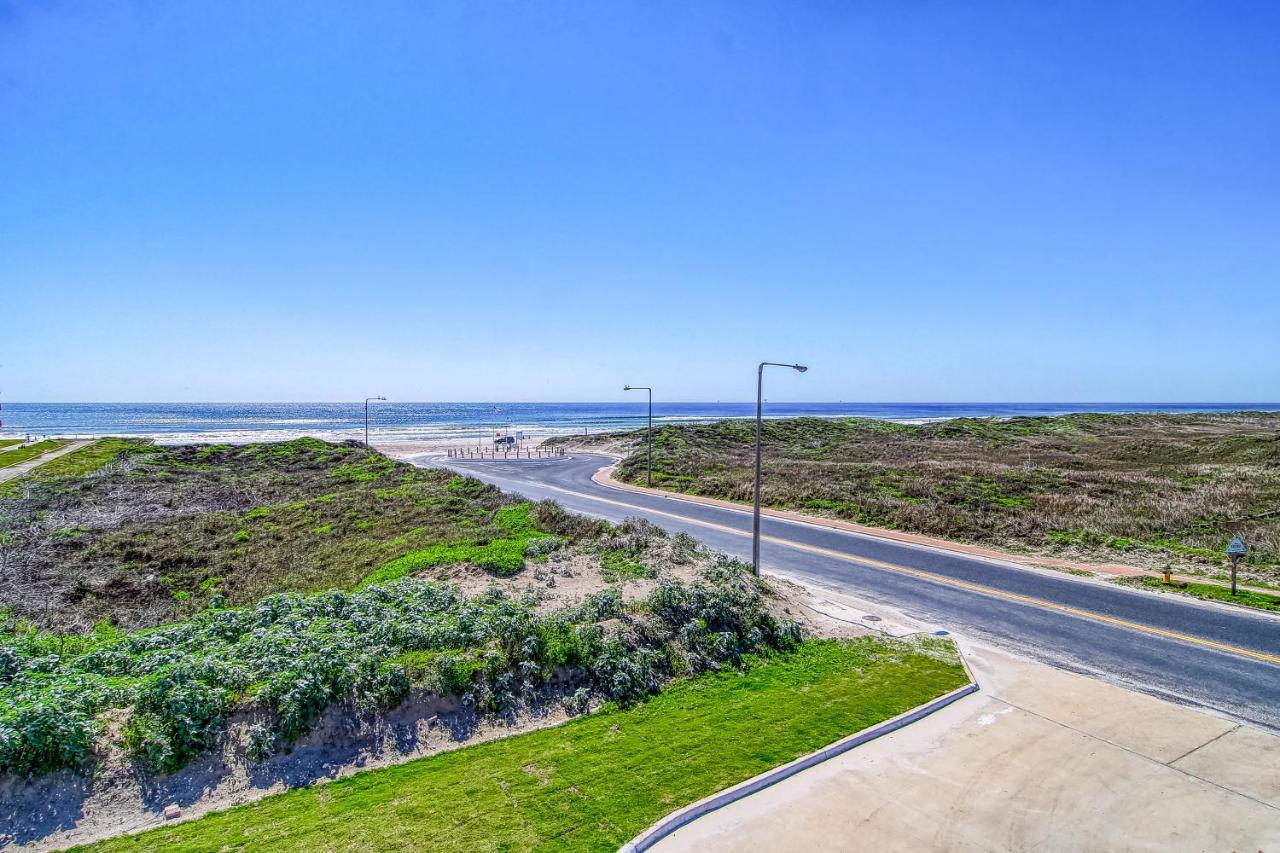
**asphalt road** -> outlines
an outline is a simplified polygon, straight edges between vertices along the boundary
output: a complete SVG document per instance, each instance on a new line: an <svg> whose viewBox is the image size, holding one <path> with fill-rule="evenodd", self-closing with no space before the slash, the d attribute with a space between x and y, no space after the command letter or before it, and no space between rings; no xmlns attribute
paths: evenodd
<svg viewBox="0 0 1280 853"><path fill-rule="evenodd" d="M1093 675L1161 697L1214 710L1243 721L1280 732L1280 618L1225 605L1202 603L1182 597L1127 589L1100 581L1028 568L803 523L765 517L762 523L762 561L765 569L888 605L914 618L1070 670ZM717 550L750 560L751 512L702 505L671 496L640 494L597 484L590 477L611 460L601 456L577 454L548 460L507 461L413 460L422 465L444 465L531 499L553 499L567 509L615 521L640 515L672 532L684 531Z"/></svg>

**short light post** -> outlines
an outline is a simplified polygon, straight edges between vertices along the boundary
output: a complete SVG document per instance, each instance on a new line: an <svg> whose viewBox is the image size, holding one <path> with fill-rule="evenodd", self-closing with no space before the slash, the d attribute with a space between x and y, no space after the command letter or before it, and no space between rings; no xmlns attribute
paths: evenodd
<svg viewBox="0 0 1280 853"><path fill-rule="evenodd" d="M369 446L369 401L386 401L387 398L383 396L375 396L373 397L366 397L365 402L365 445L367 449Z"/></svg>
<svg viewBox="0 0 1280 853"><path fill-rule="evenodd" d="M652 451L653 447L652 440L652 388L645 386L637 386L625 385L623 391L633 391L644 390L648 392L648 416L647 439L647 476L646 483L648 487L652 487Z"/></svg>
<svg viewBox="0 0 1280 853"><path fill-rule="evenodd" d="M755 446L755 462L752 551L753 574L758 577L760 573L761 484L762 480L762 427L763 371L766 366L776 366L790 368L802 373L807 371L808 367L798 364L789 364L769 362L761 362L758 367L757 384L757 400Z"/></svg>
<svg viewBox="0 0 1280 853"><path fill-rule="evenodd" d="M1231 566L1231 593L1234 597L1237 593L1237 569L1240 558L1247 554L1248 548L1240 536L1235 536L1226 549L1226 553L1230 560Z"/></svg>

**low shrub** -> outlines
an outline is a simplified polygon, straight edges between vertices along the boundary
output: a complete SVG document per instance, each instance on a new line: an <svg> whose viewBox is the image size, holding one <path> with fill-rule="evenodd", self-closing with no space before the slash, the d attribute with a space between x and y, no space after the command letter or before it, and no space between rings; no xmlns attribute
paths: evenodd
<svg viewBox="0 0 1280 853"><path fill-rule="evenodd" d="M580 689L573 707L583 709L590 694L625 704L640 699L670 678L733 664L750 652L789 647L799 636L795 625L778 623L765 609L760 587L742 564L722 559L692 583L662 578L647 599L626 604L615 588L589 596L581 604L544 615L495 587L471 598L444 584L415 579L312 595L277 594L252 607L209 609L186 621L155 629L124 633L105 626L90 636L60 637L16 626L0 637L0 770L29 774L84 765L97 732L95 716L110 708L128 708L125 745L157 771L172 771L217 744L232 708L260 708L272 725L250 737L254 758L303 734L332 703L348 702L365 711L395 706L417 682L443 695L459 695L483 712L510 713L554 677L566 675ZM528 508L510 513L502 523L517 529Z"/></svg>

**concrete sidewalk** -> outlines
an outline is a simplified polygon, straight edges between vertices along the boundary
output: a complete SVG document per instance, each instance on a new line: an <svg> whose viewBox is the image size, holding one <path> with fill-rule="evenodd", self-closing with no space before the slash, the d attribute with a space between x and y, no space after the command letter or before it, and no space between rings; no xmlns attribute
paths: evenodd
<svg viewBox="0 0 1280 853"><path fill-rule="evenodd" d="M0 469L0 483L22 476L37 467L56 458L70 453L92 443L92 440L82 440L71 442L63 447L34 458Z"/></svg>
<svg viewBox="0 0 1280 853"><path fill-rule="evenodd" d="M1227 720L993 650L961 643L982 691L898 732L865 745L690 824L653 848L661 851L823 850L1069 851L1280 850L1280 737Z"/></svg>

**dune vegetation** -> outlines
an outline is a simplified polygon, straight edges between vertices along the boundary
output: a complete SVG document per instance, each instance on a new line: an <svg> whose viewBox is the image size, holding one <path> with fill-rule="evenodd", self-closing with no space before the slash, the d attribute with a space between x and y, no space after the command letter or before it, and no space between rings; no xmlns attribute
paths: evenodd
<svg viewBox="0 0 1280 853"><path fill-rule="evenodd" d="M962 419L916 425L865 419L781 419L765 421L764 504L868 525L1021 551L1095 561L1120 561L1214 576L1224 572L1222 550L1232 535L1241 534L1252 548L1241 574L1253 583L1280 583L1280 413L1079 415L1040 418ZM735 420L709 424L661 426L654 435L654 483L660 488L745 502L752 499L754 422ZM643 484L645 471L644 432L627 434L628 455L616 470L620 479ZM618 442L616 435L596 437L599 442Z"/></svg>
<svg viewBox="0 0 1280 853"><path fill-rule="evenodd" d="M272 593L351 589L389 561L437 544L485 543L508 536L498 509L514 501L480 483L435 470L414 469L357 445L302 439L274 444L157 446L137 441L115 445L116 455L86 473L75 468L79 451L40 467L0 498L0 605L42 628L84 631L106 618L119 628L146 628L198 613L215 600L227 606L247 606Z"/></svg>
<svg viewBox="0 0 1280 853"><path fill-rule="evenodd" d="M0 613L0 770L26 774L90 767L98 738L108 736L154 771L170 772L224 741L229 716L255 718L241 751L267 756L293 742L334 702L367 714L395 706L413 689L462 698L479 713L506 714L559 697L581 712L594 700L632 703L675 678L738 663L744 655L792 647L801 639L798 625L774 617L765 603L766 588L741 566L641 521L612 525L567 514L553 504L531 504L450 472L406 466L358 445L303 439L279 444L164 448L130 442L25 483L17 496L0 500L4 609ZM572 601L547 602L548 593L480 586L469 592L422 572L456 565L494 583L526 569L551 584L594 566L599 578L638 565L648 585L629 596L609 582ZM107 712L124 712L115 729L102 725Z"/></svg>
<svg viewBox="0 0 1280 853"><path fill-rule="evenodd" d="M329 705L341 700L368 711L395 707L416 683L439 696L460 696L482 712L502 714L536 701L552 681L570 685L569 702L584 711L592 696L627 704L643 697L671 679L738 662L744 654L792 647L801 639L797 625L778 622L766 609L757 581L739 565L725 560L692 584L663 578L646 598L627 603L615 589L590 595L580 604L540 615L531 601L517 599L498 589L468 597L448 585L415 579L315 595L269 595L250 608L212 606L193 618L151 630L120 632L104 622L89 635L49 634L12 622L0 637L0 769L26 774L84 767L91 758L99 714L115 707L129 710L123 744L155 771L173 771L220 742L227 716L233 712L261 712L261 721L244 747L268 755L302 735Z"/></svg>
<svg viewBox="0 0 1280 853"><path fill-rule="evenodd" d="M968 679L949 641L932 637L909 641L808 641L792 652L745 658L740 670L723 671L680 682L645 702L625 707L615 706L555 727L485 743L306 789L300 789L186 823L96 844L91 850L315 850L354 849L458 851L489 850L613 850L667 813L962 686Z"/></svg>

